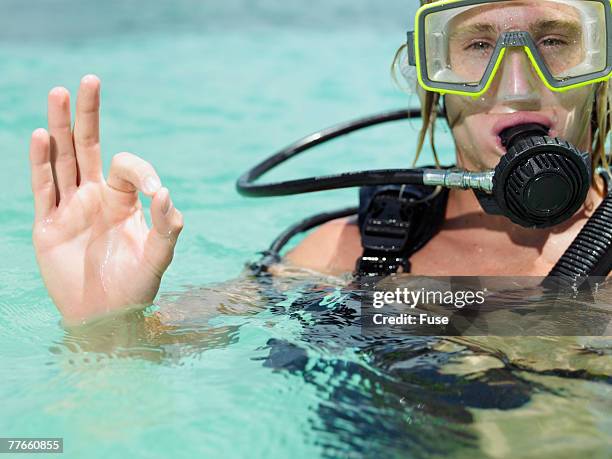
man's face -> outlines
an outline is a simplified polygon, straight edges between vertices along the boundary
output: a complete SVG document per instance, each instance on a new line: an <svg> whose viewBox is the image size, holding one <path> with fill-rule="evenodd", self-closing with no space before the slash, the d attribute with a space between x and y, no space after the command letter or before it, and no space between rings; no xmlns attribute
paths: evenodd
<svg viewBox="0 0 612 459"><path fill-rule="evenodd" d="M590 124L596 87L592 85L560 93L549 90L538 76L523 48L508 48L492 84L484 95L476 99L464 96L446 95L446 105L449 122L455 140L459 165L475 171L494 168L505 151L498 134L505 128L526 123L538 123L549 127L551 136L563 138L583 150L588 150L591 142L591 129ZM479 73L478 67L486 66L500 34L509 31L529 31L551 71L555 66L572 65L583 58L570 44L582 40L577 11L571 6L558 4L551 7L549 2L518 1L500 4L493 4L471 9L453 18L449 25L449 53L453 70L459 74Z"/></svg>

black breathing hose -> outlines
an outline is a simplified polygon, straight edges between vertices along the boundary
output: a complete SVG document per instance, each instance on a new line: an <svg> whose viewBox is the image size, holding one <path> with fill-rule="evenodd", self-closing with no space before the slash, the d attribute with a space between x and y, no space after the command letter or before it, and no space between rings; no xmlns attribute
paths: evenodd
<svg viewBox="0 0 612 459"><path fill-rule="evenodd" d="M366 186L385 185L391 183L399 185L415 184L416 185L423 185L423 170L397 169L351 172L317 177L315 182L312 178L299 179L274 183L258 185L245 184L240 190L241 194L251 197L271 197L293 195L321 191Z"/></svg>
<svg viewBox="0 0 612 459"><path fill-rule="evenodd" d="M549 274L548 280L558 286L578 288L587 276L596 277L607 277L612 269L612 188L609 182L609 174L605 173L607 188L607 193L603 201L579 233L577 237L556 264Z"/></svg>
<svg viewBox="0 0 612 459"><path fill-rule="evenodd" d="M281 196L318 191L369 185L382 185L390 183L399 184L422 184L422 172L409 169L395 169L344 173L314 178L309 178L272 183L254 184L256 180L267 172L284 162L315 146L358 130L384 123L421 117L421 109L402 109L383 113L340 124L305 137L286 147L260 163L242 175L236 183L236 188L241 195L252 197L262 197Z"/></svg>

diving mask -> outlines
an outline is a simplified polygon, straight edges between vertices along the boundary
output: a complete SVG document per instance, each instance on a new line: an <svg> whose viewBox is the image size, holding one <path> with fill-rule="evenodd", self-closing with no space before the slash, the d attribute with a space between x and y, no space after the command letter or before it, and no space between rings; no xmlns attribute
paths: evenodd
<svg viewBox="0 0 612 459"><path fill-rule="evenodd" d="M612 75L612 13L611 0L442 0L423 6L417 11L414 32L408 32L408 52L409 64L416 67L419 84L426 90L440 93L479 97L488 90L509 49L522 49L545 86L552 91L560 92L609 79Z"/></svg>

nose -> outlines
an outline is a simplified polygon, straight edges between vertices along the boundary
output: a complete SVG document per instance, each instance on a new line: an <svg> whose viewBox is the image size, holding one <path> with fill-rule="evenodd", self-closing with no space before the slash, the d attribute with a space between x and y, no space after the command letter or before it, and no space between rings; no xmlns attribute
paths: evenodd
<svg viewBox="0 0 612 459"><path fill-rule="evenodd" d="M517 109L535 109L539 106L541 99L539 90L540 86L540 80L525 51L519 47L507 49L502 63L495 78L497 87L492 89L496 90L497 100L506 105L510 105Z"/></svg>

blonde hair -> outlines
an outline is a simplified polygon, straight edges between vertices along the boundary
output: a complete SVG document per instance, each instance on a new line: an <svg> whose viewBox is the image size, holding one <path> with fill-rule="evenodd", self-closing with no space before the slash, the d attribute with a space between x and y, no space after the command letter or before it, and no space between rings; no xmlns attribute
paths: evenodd
<svg viewBox="0 0 612 459"><path fill-rule="evenodd" d="M591 122L592 135L591 154L593 171L601 166L608 168L608 159L605 149L606 139L611 132L612 122L611 107L612 103L610 99L611 95L609 81L596 83L596 90ZM435 124L440 107L440 94L424 90L425 96L421 104L422 126L419 132L414 163L418 161L429 133L430 143L436 165L440 165L434 141ZM406 51L407 45L403 44L396 52L391 68L392 79L398 84L402 61L402 56ZM421 0L421 5L434 2L439 0ZM596 174L592 174L595 181Z"/></svg>

